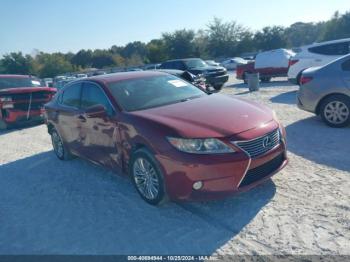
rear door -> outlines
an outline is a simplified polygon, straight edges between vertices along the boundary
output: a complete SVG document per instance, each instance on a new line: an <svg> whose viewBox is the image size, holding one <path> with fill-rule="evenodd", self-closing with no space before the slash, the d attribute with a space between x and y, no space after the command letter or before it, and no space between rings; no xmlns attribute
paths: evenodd
<svg viewBox="0 0 350 262"><path fill-rule="evenodd" d="M117 141L119 138L119 133L117 127L117 123L114 117L115 111L103 89L95 82L83 82L81 100L81 106L82 112L80 116L80 123L82 127L81 138L81 146L84 156L91 160L112 168L118 168L120 163L119 162L120 158L117 149ZM108 116L102 118L98 117L91 117L84 113L85 110L90 107L96 105L102 105L106 108Z"/></svg>
<svg viewBox="0 0 350 262"><path fill-rule="evenodd" d="M65 89L58 99L60 105L60 109L55 113L57 113L58 125L57 124L58 131L62 138L68 146L70 150L76 153L79 151L80 135L79 135L81 127L79 119L80 111L80 103L81 87L81 83L74 83L65 88Z"/></svg>

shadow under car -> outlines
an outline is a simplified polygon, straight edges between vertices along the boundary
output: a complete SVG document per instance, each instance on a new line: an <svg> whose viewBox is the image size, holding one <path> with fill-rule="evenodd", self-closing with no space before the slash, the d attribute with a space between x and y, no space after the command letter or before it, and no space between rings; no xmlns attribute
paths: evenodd
<svg viewBox="0 0 350 262"><path fill-rule="evenodd" d="M129 179L124 176L118 176L107 170L83 160L63 161L58 160L53 152L49 151L11 162L0 166L0 203L1 217L0 254L182 254L201 254L210 255L242 230L274 196L276 189L274 183L270 180L252 190L221 201L194 203L188 202L166 204L160 207L155 207L147 204L140 198Z"/></svg>
<svg viewBox="0 0 350 262"><path fill-rule="evenodd" d="M286 127L287 134L288 150L295 154L314 162L336 168L345 171L350 172L350 141L349 137L350 127L342 128L332 128L323 123L319 117L316 116L298 121L291 124Z"/></svg>

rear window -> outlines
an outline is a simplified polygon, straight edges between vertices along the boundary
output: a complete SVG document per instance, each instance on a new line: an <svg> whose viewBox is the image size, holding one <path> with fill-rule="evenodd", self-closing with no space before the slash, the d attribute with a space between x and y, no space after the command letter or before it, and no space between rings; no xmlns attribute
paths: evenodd
<svg viewBox="0 0 350 262"><path fill-rule="evenodd" d="M309 51L313 53L325 55L345 55L349 53L350 51L350 43L348 42L341 42L343 43L339 43L329 44L323 45L309 48Z"/></svg>
<svg viewBox="0 0 350 262"><path fill-rule="evenodd" d="M164 62L161 66L160 68L163 69L173 69L173 62Z"/></svg>
<svg viewBox="0 0 350 262"><path fill-rule="evenodd" d="M20 88L21 87L43 87L44 85L40 79L34 78L25 78L7 77L3 77L1 78L0 79L0 89Z"/></svg>
<svg viewBox="0 0 350 262"><path fill-rule="evenodd" d="M185 63L186 65L189 69L194 68L199 68L206 67L207 65L203 60L199 59L192 59L190 60L186 60Z"/></svg>

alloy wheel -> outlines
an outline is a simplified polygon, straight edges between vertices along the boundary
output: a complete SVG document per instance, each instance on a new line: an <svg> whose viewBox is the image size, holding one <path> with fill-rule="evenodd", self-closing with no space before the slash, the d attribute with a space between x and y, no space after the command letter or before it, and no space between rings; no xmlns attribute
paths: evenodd
<svg viewBox="0 0 350 262"><path fill-rule="evenodd" d="M350 112L348 106L344 103L340 101L332 101L325 106L324 113L324 117L332 124L338 125L344 123L348 120Z"/></svg>
<svg viewBox="0 0 350 262"><path fill-rule="evenodd" d="M53 131L51 135L53 147L56 154L59 158L63 158L64 156L64 148L63 143L60 137L56 131Z"/></svg>
<svg viewBox="0 0 350 262"><path fill-rule="evenodd" d="M142 195L144 197L149 200L153 200L157 198L159 193L160 186L159 184L159 180L156 171L151 163L146 159L142 157L140 157L135 160L133 167L133 175L136 186L138 190Z"/></svg>

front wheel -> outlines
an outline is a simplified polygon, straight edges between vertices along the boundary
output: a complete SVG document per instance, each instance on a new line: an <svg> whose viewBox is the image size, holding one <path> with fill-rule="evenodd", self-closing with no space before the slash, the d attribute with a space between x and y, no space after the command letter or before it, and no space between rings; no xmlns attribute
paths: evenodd
<svg viewBox="0 0 350 262"><path fill-rule="evenodd" d="M321 117L326 124L332 127L334 127L338 128L347 126L350 122L350 98L340 95L333 95L322 102L320 110Z"/></svg>
<svg viewBox="0 0 350 262"><path fill-rule="evenodd" d="M261 80L261 82L265 83L269 83L271 81L271 77L262 77Z"/></svg>
<svg viewBox="0 0 350 262"><path fill-rule="evenodd" d="M138 149L132 156L130 163L130 167L129 171L132 177L133 183L142 199L148 203L152 205L158 205L164 203L167 199L165 189L164 181L162 173L158 166L157 161L154 157L148 150L144 149Z"/></svg>
<svg viewBox="0 0 350 262"><path fill-rule="evenodd" d="M225 84L215 84L217 85L213 85L213 86L216 91L220 91L224 85Z"/></svg>
<svg viewBox="0 0 350 262"><path fill-rule="evenodd" d="M51 139L54 151L57 157L61 160L69 160L75 157L73 157L73 156L68 149L64 144L62 139L58 133L54 128L51 132Z"/></svg>

